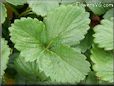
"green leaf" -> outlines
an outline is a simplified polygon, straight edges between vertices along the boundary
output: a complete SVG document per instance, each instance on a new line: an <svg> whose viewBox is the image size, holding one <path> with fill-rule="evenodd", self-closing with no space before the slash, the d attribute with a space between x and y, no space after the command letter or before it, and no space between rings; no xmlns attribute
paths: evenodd
<svg viewBox="0 0 114 86"><path fill-rule="evenodd" d="M46 84L47 86L48 82L44 81L40 81L37 79L34 78L36 77L30 78L28 78L29 74L28 76L24 76L21 74L17 74L15 77L15 83L18 85L30 85L34 84L35 85L40 85L38 84L42 85Z"/></svg>
<svg viewBox="0 0 114 86"><path fill-rule="evenodd" d="M33 61L37 59L37 57L43 50L41 42L41 35L44 28L45 30L44 26L45 27L43 23L35 18L36 19L29 18L29 17L27 18L21 18L20 20L16 19L18 20L15 20L14 24L11 24L13 25L9 28L10 32L11 39L15 44L15 48L17 48L20 52L21 50L21 54L24 58L25 56L26 61ZM30 53L32 54L27 54Z"/></svg>
<svg viewBox="0 0 114 86"><path fill-rule="evenodd" d="M47 76L51 76L50 77L53 82L55 81L61 83L59 82L64 83L73 83L80 82L80 80L83 80L89 71L90 70L89 68L90 64L85 60L86 58L85 56L78 52L77 52L71 48L66 46L61 46L57 48L53 48L53 50L51 51L48 50L43 53L39 58L37 61L38 61L38 63L40 70L44 71L44 72Z"/></svg>
<svg viewBox="0 0 114 86"><path fill-rule="evenodd" d="M69 47L65 46L61 46L59 43L59 38L57 37L56 37L52 40L48 42L47 39L47 38L53 37L53 36L56 30L57 35L59 35L58 32L60 33L65 30L65 32L61 34L62 36L62 37L71 35L70 36L70 40L75 40L76 38L80 38L80 40L84 38L84 34L86 33L89 28L89 25L88 25L90 21L89 18L89 14L85 12L85 9L81 7L65 6L61 6L60 8L56 9L56 13L54 10L53 12L51 11L47 17L46 23L46 30L44 24L36 19L28 18L21 18L20 20L16 19L13 25L9 28L10 32L11 39L15 44L15 48L16 48L21 52L20 55L24 58L21 60L25 60L25 62L27 61L31 63L35 61L38 63L34 65L39 67L40 71L44 72L47 77L50 77L53 82L72 83L78 82L81 80L83 80L89 71L89 68L90 64L84 59L86 59L84 55L82 55L78 50L78 52L75 50ZM69 13L68 13L64 19L61 17L64 17L60 15L64 15L69 11L71 12ZM58 22L62 22L63 21L64 24L59 28L59 24ZM55 22L56 24L56 16L57 18L58 16L59 20L56 25L52 22ZM49 24L55 27L53 31L51 27L50 29L49 27L50 25ZM62 39L62 41L66 41L70 43L71 42L67 39ZM47 33L52 30L52 31L52 32L46 36ZM52 47L52 43L57 46ZM82 23L81 21L82 17L84 19ZM50 21L50 18L55 20ZM81 26L79 29L78 25L82 25ZM58 47L56 44L56 41L58 45L59 44L59 46ZM72 34L73 33L73 37L71 36ZM49 20L50 23L47 22ZM67 28L64 27L66 27L67 24ZM74 18L74 22L73 20ZM80 20L80 24L79 22Z"/></svg>
<svg viewBox="0 0 114 86"><path fill-rule="evenodd" d="M7 11L5 7L5 5L0 2L0 23L4 23L5 19L7 16Z"/></svg>
<svg viewBox="0 0 114 86"><path fill-rule="evenodd" d="M19 74L24 77L27 81L31 81L29 80L36 82L38 82L46 80L47 78L43 72L40 72L38 64L36 61L30 62L26 62L22 56L18 56L15 60L14 62L15 68L18 72L18 74Z"/></svg>
<svg viewBox="0 0 114 86"><path fill-rule="evenodd" d="M38 0L34 1L32 0L28 0L29 7L33 9L31 10L34 11L37 15L46 16L49 11L53 10L57 7L59 6L59 2L56 0L55 1L51 0L52 1L46 0Z"/></svg>
<svg viewBox="0 0 114 86"><path fill-rule="evenodd" d="M18 5L22 5L26 3L28 1L26 0L7 0L5 1L9 3L17 6Z"/></svg>
<svg viewBox="0 0 114 86"><path fill-rule="evenodd" d="M61 6L59 7L55 10L49 13L48 14L46 18L45 19L46 26L47 30L48 41L50 41L55 39L59 39L59 42L60 40L62 44L74 45L78 43L76 42L78 42L83 39L85 34L86 34L88 29L89 29L89 25L90 21L89 18L89 14L87 11L86 13L84 7L78 6L73 6L69 5L67 6Z"/></svg>
<svg viewBox="0 0 114 86"><path fill-rule="evenodd" d="M78 82L86 77L84 76L88 74L86 73L89 72L89 66L90 66L88 62L85 60L85 56L84 56L78 52L77 52L74 50L68 47L65 47L63 46L57 49L53 49L53 52L48 50L43 53L40 56L38 55L37 59L38 57L37 64L35 60L35 62L29 62L31 63L24 61L24 58L18 57L20 58L17 58L16 62L16 66L17 70L20 70L19 73L23 74L23 70L24 72L24 73L29 75L34 74L34 75L38 74L37 71L36 73L38 65L40 68L40 70L44 71L44 73L48 76L50 76L52 81L60 82L64 82L64 83L66 82L71 83ZM78 66L79 64L81 67L81 68ZM32 65L33 63L35 65ZM30 65L28 64L32 64ZM33 69L34 67L35 69ZM36 70L35 72L34 70L35 70ZM75 75L75 79L74 77Z"/></svg>
<svg viewBox="0 0 114 86"><path fill-rule="evenodd" d="M76 45L76 48L80 48L81 49L81 53L82 51L83 53L87 51L86 50L91 48L93 40L92 33L93 35L93 31L91 30L89 30L84 39L80 41L80 44Z"/></svg>
<svg viewBox="0 0 114 86"><path fill-rule="evenodd" d="M9 61L10 50L7 44L7 40L6 42L2 37L1 42L1 53L0 62L1 60L0 67L0 83L1 81L3 76L5 72L4 72L7 67L8 59Z"/></svg>
<svg viewBox="0 0 114 86"><path fill-rule="evenodd" d="M98 84L98 80L96 76L95 77L95 72L91 71L90 71L85 81L86 84Z"/></svg>
<svg viewBox="0 0 114 86"><path fill-rule="evenodd" d="M113 53L110 51L105 51L102 49L100 49L95 46L93 46L93 48L91 52L92 53L91 57L91 61L92 60L94 64L93 67L94 71L96 71L97 78L98 76L99 78L100 79L106 81L113 82L113 73L114 75L113 66L113 58L114 60Z"/></svg>
<svg viewBox="0 0 114 86"><path fill-rule="evenodd" d="M58 45L62 43L59 41L63 40L61 41L66 44L66 42L70 44L71 45L72 43L75 44L80 40L84 38L84 34L86 34L88 29L89 29L89 25L88 25L90 21L88 17L89 17L89 14L85 12L84 8L80 7L66 6L60 6L62 7L58 8L56 12L55 11L51 12L53 14L49 14L47 17L46 23L46 27L47 29L45 33L45 31L44 24L40 22L36 19L26 18L22 18L19 20L15 20L14 24L12 24L12 25L9 29L11 33L10 32L11 39L15 44L15 48L16 48L20 51L22 56L25 57L26 61L33 61L37 59L37 54L43 53L45 50L46 49L52 47L52 43L53 44L57 46ZM62 19L68 10L71 11L65 16L65 20L64 18ZM44 37L43 33L44 31L44 34L48 33L48 35L49 36ZM56 24L56 17L57 15L59 19ZM59 22L63 22L63 24L62 24L60 28L60 26ZM51 40L50 41L46 41L47 37ZM59 35L61 39L62 40L58 39L60 38L55 36L58 35ZM34 52L30 55L28 55L28 53L32 53L30 52ZM79 21L81 20L82 17L83 19L83 21ZM75 11L73 10L78 9ZM56 25L54 23L55 21ZM81 25L81 27L78 26ZM53 25L54 29L52 27ZM52 38L53 36L54 38L54 39ZM45 42L46 46L44 44ZM62 18L61 16L62 14ZM75 21L74 19L75 17ZM67 26L67 30L66 28ZM41 43L42 42L44 43Z"/></svg>
<svg viewBox="0 0 114 86"><path fill-rule="evenodd" d="M113 16L113 14L114 8L110 9L105 13L106 14L102 17L105 19L106 19L110 20Z"/></svg>
<svg viewBox="0 0 114 86"><path fill-rule="evenodd" d="M91 11L95 14L99 16L99 15L106 14L104 13L112 7L112 5L108 7L106 7L104 3L100 3L95 0L94 3L88 2L86 3L89 5L87 5Z"/></svg>
<svg viewBox="0 0 114 86"><path fill-rule="evenodd" d="M106 50L112 50L113 48L113 42L114 44L113 37L113 21L110 21L105 19L101 21L101 25L97 25L94 29L95 33L93 36L95 37L94 42L97 43L100 48L104 48Z"/></svg>

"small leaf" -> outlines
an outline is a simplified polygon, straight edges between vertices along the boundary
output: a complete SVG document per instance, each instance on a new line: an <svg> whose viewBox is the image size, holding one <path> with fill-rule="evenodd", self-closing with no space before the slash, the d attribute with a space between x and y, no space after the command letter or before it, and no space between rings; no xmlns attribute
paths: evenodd
<svg viewBox="0 0 114 86"><path fill-rule="evenodd" d="M43 53L39 58L37 61L38 61L38 64L40 68L40 70L45 71L43 72L47 75L45 76L50 76L50 77L53 82L66 83L73 83L71 84L76 83L81 81L79 80L83 80L89 71L91 69L89 68L90 64L84 59L86 59L85 56L78 52L77 52L71 48L66 46L59 46L61 47L55 48L51 51L48 50Z"/></svg>
<svg viewBox="0 0 114 86"><path fill-rule="evenodd" d="M48 1L50 0L38 0L34 1L32 0L28 0L29 7L32 8L32 9L37 15L46 16L48 12L54 9L59 6L59 2L56 0L52 1L54 0Z"/></svg>
<svg viewBox="0 0 114 86"><path fill-rule="evenodd" d="M100 48L104 48L106 50L112 50L113 48L113 42L114 44L113 37L113 21L110 21L105 19L101 21L101 25L97 25L94 29L95 33L93 36L95 37L94 42L97 43Z"/></svg>
<svg viewBox="0 0 114 86"><path fill-rule="evenodd" d="M5 72L4 72L7 67L8 59L9 61L10 50L7 44L7 40L6 42L2 37L1 42L1 53L0 62L1 60L0 69L0 83L1 81L3 76Z"/></svg>
<svg viewBox="0 0 114 86"><path fill-rule="evenodd" d="M95 46L93 46L93 48L91 52L92 53L91 57L91 61L92 60L94 64L93 67L94 71L96 71L97 78L98 76L99 78L100 79L106 81L113 82L113 72L114 74L113 67L113 61L114 57L113 59L113 53L110 51L105 51L102 49L100 49Z"/></svg>
<svg viewBox="0 0 114 86"><path fill-rule="evenodd" d="M0 23L4 23L5 19L7 16L7 11L5 7L5 5L0 2Z"/></svg>
<svg viewBox="0 0 114 86"><path fill-rule="evenodd" d="M113 14L114 8L110 9L109 9L103 17L105 19L106 19L110 20L113 16Z"/></svg>
<svg viewBox="0 0 114 86"><path fill-rule="evenodd" d="M89 24L90 22L89 17L89 13L87 12L85 12L85 8L80 6L73 6L69 5L67 6L61 6L56 9L53 11L49 13L48 14L46 18L45 17L46 28L47 26L47 31L48 41L55 40L53 39L58 39L60 40L62 44L74 45L78 43L76 42L78 42L83 39L85 34L86 34L88 29L89 29Z"/></svg>
<svg viewBox="0 0 114 86"><path fill-rule="evenodd" d="M26 3L28 1L26 0L7 0L5 1L9 3L17 6L18 5L22 5Z"/></svg>

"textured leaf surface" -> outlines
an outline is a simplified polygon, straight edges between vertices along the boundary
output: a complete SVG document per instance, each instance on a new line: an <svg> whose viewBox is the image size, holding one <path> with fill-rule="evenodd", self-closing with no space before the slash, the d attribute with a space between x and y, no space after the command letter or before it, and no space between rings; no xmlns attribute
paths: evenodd
<svg viewBox="0 0 114 86"><path fill-rule="evenodd" d="M28 80L37 81L41 81L42 79L42 81L47 79L47 78L43 72L40 72L38 64L36 61L30 62L26 62L22 56L20 56L16 58L14 63L15 65L15 67L19 74L21 74L21 76L25 77L27 81Z"/></svg>
<svg viewBox="0 0 114 86"><path fill-rule="evenodd" d="M113 14L114 10L114 8L110 9L109 9L103 17L104 19L108 19L109 21L113 16L114 18Z"/></svg>
<svg viewBox="0 0 114 86"><path fill-rule="evenodd" d="M28 18L22 18L19 20L15 20L15 23L13 24L12 25L9 29L11 33L10 36L11 34L11 39L15 44L15 48L16 48L21 51L21 53L24 58L25 55L25 59L28 61L32 61L36 60L38 54L39 55L43 50L41 42L41 35L40 37L42 30L43 32L44 26L44 24L36 19Z"/></svg>
<svg viewBox="0 0 114 86"><path fill-rule="evenodd" d="M51 80L53 81L65 83L75 83L81 81L79 80L83 80L89 71L89 66L90 66L88 62L84 59L86 59L85 56L84 56L81 54L77 52L69 47L65 46L60 46L62 47L55 48L51 51L48 51L48 50L42 54L41 58L40 56L38 61L40 69L40 70L44 71L47 76L50 76Z"/></svg>
<svg viewBox="0 0 114 86"><path fill-rule="evenodd" d="M22 5L26 3L28 1L26 0L5 0L9 3L15 5Z"/></svg>
<svg viewBox="0 0 114 86"><path fill-rule="evenodd" d="M4 4L0 3L0 23L3 23L4 22L6 17L7 17L7 11Z"/></svg>
<svg viewBox="0 0 114 86"><path fill-rule="evenodd" d="M87 31L89 28L89 24L90 22L89 17L89 13L85 12L85 9L83 7L75 6L67 5L69 6L61 6L57 8L57 9L52 12L50 12L47 16L46 20L45 21L47 29L48 41L50 41L57 38L62 41L60 42L63 44L73 45L80 41L80 40L84 38L84 36L87 32Z"/></svg>
<svg viewBox="0 0 114 86"><path fill-rule="evenodd" d="M10 50L8 46L6 41L3 39L1 39L1 52L0 63L1 61L0 66L0 80L1 80L4 74L4 70L7 68L7 64L9 59Z"/></svg>
<svg viewBox="0 0 114 86"><path fill-rule="evenodd" d="M47 16L46 25L48 36L47 36L50 41L51 42L47 42L46 40L46 44L48 45L47 48L51 47L52 43L54 43L56 45L56 41L58 44L60 42L59 37L56 37L56 35L59 35L62 41L63 42L68 44L68 42L72 44L76 44L76 42L84 38L84 34L86 33L89 28L89 25L88 25L90 21L88 17L89 17L89 14L85 12L84 8L81 7L77 7L69 6L67 7L63 6L59 8L58 8L56 12L55 11L51 12L53 14L50 14ZM11 40L15 43L15 47L19 50L21 51L21 55L28 61L33 61L37 59L37 54L39 54L45 51L46 50L42 48L45 46L42 46L41 40L45 41L44 39L45 39L44 35L42 36L41 37L42 33L41 33L44 29L45 31L43 23L39 22L37 19L25 18L21 18L21 20L16 20L15 22L9 29L11 33ZM72 11L66 15L65 19L60 19L67 13L64 13L68 11ZM80 21L82 17L86 18L81 22L78 21ZM56 17L60 18L59 19L56 23L56 19L57 21ZM27 53L32 53L30 52L34 52L30 55ZM60 23L63 22L63 23L60 27ZM73 10L77 9L77 11L76 12ZM55 39L51 38L54 37ZM56 25L54 24L55 22L56 24ZM81 27L78 26L81 25ZM57 40L54 42L53 41ZM81 8L81 10L79 9ZM75 21L74 19L75 17ZM61 14L62 13L64 14ZM63 34L60 34L61 33ZM21 40L18 40L19 39Z"/></svg>
<svg viewBox="0 0 114 86"><path fill-rule="evenodd" d="M32 0L28 0L29 7L32 8L32 9L37 15L46 16L48 12L54 9L59 6L59 2L56 0L50 0L52 1L46 0L34 0L36 1Z"/></svg>
<svg viewBox="0 0 114 86"><path fill-rule="evenodd" d="M101 23L101 25L97 25L94 29L95 33L93 36L95 37L94 42L98 44L99 46L100 47L105 49L106 50L112 50L113 48L113 42L114 44L113 37L113 21L111 21L104 19L106 20L102 20Z"/></svg>
<svg viewBox="0 0 114 86"><path fill-rule="evenodd" d="M93 69L96 71L96 75L100 78L99 79L106 81L113 82L114 71L113 70L113 62L114 56L113 58L113 53L109 51L105 51L102 49L100 49L95 46L94 46L91 52L92 53L91 58L91 59L94 63Z"/></svg>
<svg viewBox="0 0 114 86"><path fill-rule="evenodd" d="M73 83L78 82L81 80L83 80L89 71L89 63L84 59L86 59L78 50L78 52L75 50L69 47L60 45L61 44L61 42L58 47L56 44L56 42L58 43L59 41L53 42L56 40L50 37L54 37L53 36L56 38L56 36L52 33L54 33L57 35L60 33L62 33L62 35L62 37L71 35L70 36L70 40L66 39L67 40L62 39L62 41L73 42L72 41L76 36L77 38L81 36L80 41L84 36L84 35L87 31L89 29L89 25L88 25L90 21L88 17L89 17L89 14L85 12L84 8L81 7L77 7L69 6L68 7L62 6L55 11L50 13L47 17L46 24L46 30L44 25L44 24L36 19L28 18L22 18L19 20L15 20L14 24L9 28L10 32L11 39L15 44L15 48L22 52L19 54L25 59L25 63L27 61L31 63L35 61L38 63L34 65L37 66L39 66L40 71L42 71L47 75L45 76L50 77L53 82ZM49 36L46 37L50 38L48 40L51 38L51 42L46 41L46 39L43 34L47 34L44 32L47 31L47 32ZM70 11L65 18L61 20L61 18L69 11ZM82 17L86 19L84 21L79 23ZM55 31L48 27L52 25L54 27ZM64 24L59 27L60 23L58 22L62 22L62 20ZM56 45L57 46L56 47L52 47L52 42ZM59 21L56 21L56 17L60 18L59 19ZM74 30L72 31L76 26L78 30ZM52 22L50 21L50 18L53 19ZM57 22L56 26L53 22ZM79 29L78 25L82 25L81 26ZM63 31L64 32L64 29L65 31L65 33L63 33L61 32ZM67 23L67 29L66 31L66 25ZM75 12L76 8L78 10ZM76 19L73 21L74 17ZM48 23L47 25L47 21L51 23ZM72 32L73 34L73 36L72 37ZM60 13L64 12L63 13L63 14ZM77 25L77 26L74 25L78 24ZM48 32L51 31L51 33ZM74 33L73 33L74 31L76 32ZM57 37L57 38L58 40L59 38ZM45 42L46 44L46 45L44 44ZM29 67L27 66L26 66L27 68ZM68 17L68 21L67 19ZM65 24L65 28L64 26Z"/></svg>

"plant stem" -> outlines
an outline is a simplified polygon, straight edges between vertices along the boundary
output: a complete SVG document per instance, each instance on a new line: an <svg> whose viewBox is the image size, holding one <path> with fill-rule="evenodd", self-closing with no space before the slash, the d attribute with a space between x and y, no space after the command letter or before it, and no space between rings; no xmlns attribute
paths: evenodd
<svg viewBox="0 0 114 86"><path fill-rule="evenodd" d="M19 16L19 14L17 10L8 3L5 3L6 6L10 7L13 12L18 16Z"/></svg>
<svg viewBox="0 0 114 86"><path fill-rule="evenodd" d="M19 17L27 15L31 10L30 8L27 8L26 11L22 12L19 16Z"/></svg>
<svg viewBox="0 0 114 86"><path fill-rule="evenodd" d="M53 40L51 40L47 46L46 49L48 49L53 42Z"/></svg>

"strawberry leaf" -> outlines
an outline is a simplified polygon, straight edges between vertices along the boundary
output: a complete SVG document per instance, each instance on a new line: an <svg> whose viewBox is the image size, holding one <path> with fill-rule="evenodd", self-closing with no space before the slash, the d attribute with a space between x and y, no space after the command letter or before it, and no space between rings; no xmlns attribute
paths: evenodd
<svg viewBox="0 0 114 86"><path fill-rule="evenodd" d="M5 7L5 5L0 2L0 23L4 23L5 19L7 16L7 11Z"/></svg>
<svg viewBox="0 0 114 86"><path fill-rule="evenodd" d="M109 9L103 17L105 19L106 19L110 20L113 16L113 12L114 8L110 9Z"/></svg>
<svg viewBox="0 0 114 86"><path fill-rule="evenodd" d="M48 77L49 75L51 79L54 83L54 81L64 83L73 83L80 82L80 80L83 80L89 71L90 70L89 68L90 64L84 59L86 59L85 56L78 52L77 52L71 48L66 46L60 46L60 47L52 49L52 51L46 50L48 51L43 52L45 53L41 55L37 61L38 61L38 63L40 70L44 71L44 72Z"/></svg>
<svg viewBox="0 0 114 86"><path fill-rule="evenodd" d="M38 54L40 54L43 50L41 42L41 33L43 30L45 26L44 25L42 22L37 20L36 18L34 19L27 17L29 18L21 18L19 21L18 19L14 21L16 22L13 24L12 25L9 29L11 33L10 32L11 38L11 39L15 44L15 48L17 48L20 52L21 50L21 55L24 57L25 56L26 61L33 61L37 59ZM31 53L30 55L27 53Z"/></svg>
<svg viewBox="0 0 114 86"><path fill-rule="evenodd" d="M73 6L69 5L67 6L61 6L59 7L55 10L49 13L48 14L46 19L45 17L46 28L47 26L47 31L48 41L50 41L54 39L59 39L63 45L64 44L73 45L78 44L76 43L83 39L85 34L86 34L88 29L89 29L89 24L90 22L89 17L89 13L85 12L85 9L83 7L79 6Z"/></svg>
<svg viewBox="0 0 114 86"><path fill-rule="evenodd" d="M37 15L46 16L48 12L54 9L59 6L59 2L57 1L50 0L52 1L46 0L38 0L34 1L32 0L28 0L29 7L33 9L31 10L37 14Z"/></svg>
<svg viewBox="0 0 114 86"><path fill-rule="evenodd" d="M80 44L76 45L76 49L77 48L81 49L81 53L82 51L83 53L87 51L86 50L91 48L93 40L92 33L93 35L93 31L91 30L89 30L87 34L86 34L84 39L80 41Z"/></svg>
<svg viewBox="0 0 114 86"><path fill-rule="evenodd" d="M76 44L78 42L82 39L83 39L85 34L86 34L89 27L90 20L89 19L89 15L85 10L83 7L73 6L60 6L60 7L54 10L55 11L50 11L46 18L45 19L45 23L42 22L37 20L38 19L27 18L23 18L15 20L14 24L9 28L10 32L11 39L15 44L15 48L19 50L20 52L20 56L24 58L20 61L22 62L17 62L18 65L22 65L22 63L23 63L29 62L31 65L32 63L34 64L33 67L35 66L39 67L39 70L45 73L46 76L50 78L52 82L71 83L81 82L79 81L82 80L83 80L89 71L90 69L90 64L84 59L86 59L84 55L81 54L81 52L77 51L74 49L70 48L70 45ZM29 68L28 71L30 70L32 74L34 74ZM83 18L83 21L80 20ZM26 66L27 68L30 66ZM81 27L78 26L81 25ZM35 62L36 62L38 63L34 63ZM67 16L66 14L67 12ZM60 25L61 23L61 27ZM67 43L67 47L66 45Z"/></svg>
<svg viewBox="0 0 114 86"><path fill-rule="evenodd" d="M43 72L40 72L39 67L36 61L30 62L26 62L22 56L18 56L15 60L14 62L15 66L15 69L19 72L17 73L26 78L26 80L38 81L36 82L40 81L38 82L46 80L47 78Z"/></svg>
<svg viewBox="0 0 114 86"><path fill-rule="evenodd" d="M21 20L15 20L15 22L9 29L11 33L10 32L11 38L11 40L15 43L15 47L20 51L22 56L25 57L26 61L33 61L37 59L37 54L43 53L45 50L46 49L53 47L52 44L54 44L56 46L62 42L62 43L72 45L70 44L75 44L80 41L80 40L84 38L84 33L85 35L88 29L89 29L89 25L88 25L90 21L88 17L89 17L89 14L85 12L84 8L81 7L75 7L71 6L65 7L67 6L60 6L62 7L58 8L56 12L54 11L49 14L48 15L46 21L46 29L45 28L43 23L38 21L37 19L25 18L21 18ZM63 18L67 11L69 11L70 12L66 15L65 19ZM46 34L47 32L47 36L45 35L46 37L42 36L43 33ZM56 23L57 17L58 15L59 20L57 22L59 23ZM59 22L63 22L64 23L60 26ZM83 21L79 22L80 21L83 16ZM32 52L34 52L30 55L27 54L30 53ZM76 11L72 11L75 9L77 9ZM47 38L50 41L46 41ZM77 27L80 25L81 25L81 27ZM60 36L61 37L56 37L56 36ZM56 25L54 24L55 22L56 24ZM45 47L44 45L45 42ZM81 8L81 10L79 9ZM74 19L75 17L75 21ZM53 28L54 26L54 30ZM46 31L45 33L45 29ZM83 32L80 32L81 31ZM19 39L21 40L18 40Z"/></svg>
<svg viewBox="0 0 114 86"><path fill-rule="evenodd" d="M112 50L113 48L113 42L114 44L113 37L113 21L112 20L110 21L106 19L105 19L101 21L101 25L97 25L94 29L95 33L93 36L95 37L94 42L97 43L100 48L104 48L106 50Z"/></svg>
<svg viewBox="0 0 114 86"><path fill-rule="evenodd" d="M100 79L106 81L113 82L113 72L114 74L113 65L113 58L114 60L113 53L110 51L104 51L104 50L97 47L98 46L93 46L91 53L92 53L91 57L91 61L92 60L94 64L93 67L94 71L96 71L97 78L98 76L99 78Z"/></svg>
<svg viewBox="0 0 114 86"><path fill-rule="evenodd" d="M98 1L100 0L91 0L93 1L89 0L86 0L87 5L91 11L95 14L99 16L100 15L105 14L107 10L109 10L112 6L113 8L113 4L109 6L104 6L107 4L102 2L104 2L104 0L101 2Z"/></svg>
<svg viewBox="0 0 114 86"><path fill-rule="evenodd" d="M0 62L1 60L0 67L0 83L1 81L3 76L5 72L4 72L7 67L8 59L9 61L10 50L7 44L7 40L6 42L2 37L1 42L1 53Z"/></svg>

